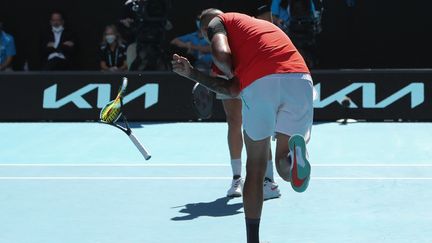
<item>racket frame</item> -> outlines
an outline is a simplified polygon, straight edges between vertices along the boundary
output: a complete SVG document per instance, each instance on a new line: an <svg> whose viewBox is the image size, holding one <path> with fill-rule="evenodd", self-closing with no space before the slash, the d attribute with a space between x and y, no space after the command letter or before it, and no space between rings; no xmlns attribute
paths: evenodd
<svg viewBox="0 0 432 243"><path fill-rule="evenodd" d="M128 80L125 78L122 86L119 91L117 98L121 99L120 100L120 108L119 117L113 122L106 122L100 119L99 120L100 123L107 124L115 127L119 129L125 133L134 144L146 160L148 160L151 158L151 154L148 151L133 134L126 117L123 112L123 95L125 91L125 85L124 83ZM125 127L120 126L117 122L121 117L123 123L124 123Z"/></svg>
<svg viewBox="0 0 432 243"><path fill-rule="evenodd" d="M214 100L214 93L209 90L203 85L199 83L196 83L193 88L192 91L192 103L193 109L195 113L198 117L200 119L209 119L211 118L213 114ZM199 108L197 108L195 96L195 93L198 88L205 88L207 91L210 98L210 103L211 101L210 107L211 105L210 112L207 114L202 113Z"/></svg>

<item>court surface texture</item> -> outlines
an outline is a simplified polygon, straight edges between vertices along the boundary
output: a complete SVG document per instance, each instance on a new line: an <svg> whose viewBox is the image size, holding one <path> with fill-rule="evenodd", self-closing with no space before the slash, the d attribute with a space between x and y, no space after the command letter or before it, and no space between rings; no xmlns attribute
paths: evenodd
<svg viewBox="0 0 432 243"><path fill-rule="evenodd" d="M133 132L152 153L152 159L146 162L125 134L111 126L95 123L0 123L0 243L245 243L244 213L241 198L229 199L224 196L231 182L231 171L226 140L226 123L166 123L150 124L132 123ZM308 148L312 165L312 177L308 191L300 194L293 191L289 184L276 177L283 197L265 201L261 224L261 241L270 243L341 242L432 242L432 123L356 123L343 126L336 123L315 124Z"/></svg>

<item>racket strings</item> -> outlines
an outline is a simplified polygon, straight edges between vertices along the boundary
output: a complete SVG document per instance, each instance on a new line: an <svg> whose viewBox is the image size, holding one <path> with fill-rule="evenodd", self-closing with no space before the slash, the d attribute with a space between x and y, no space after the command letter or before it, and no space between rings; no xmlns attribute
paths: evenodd
<svg viewBox="0 0 432 243"><path fill-rule="evenodd" d="M203 109L204 109L208 106L210 102L210 98L208 92L207 92L203 90L202 90L198 93L198 97L199 97L196 101L197 105L199 106Z"/></svg>
<svg viewBox="0 0 432 243"><path fill-rule="evenodd" d="M109 104L103 109L101 113L101 117L100 117L102 121L110 123L117 121L120 116L121 112L120 105L120 98L116 98L113 102Z"/></svg>
<svg viewBox="0 0 432 243"><path fill-rule="evenodd" d="M193 99L193 104L194 110L199 118L202 119L207 119L211 117L212 113L213 105L213 101L214 97L212 93L205 87L199 84L196 84L193 89L192 91Z"/></svg>
<svg viewBox="0 0 432 243"><path fill-rule="evenodd" d="M121 116L122 115L121 108L123 104L122 103L122 99L126 91L127 84L128 82L127 78L123 78L123 82L122 85L119 90L115 99L111 101L107 104L105 106L101 111L100 114L100 120L107 123L113 123L117 121Z"/></svg>

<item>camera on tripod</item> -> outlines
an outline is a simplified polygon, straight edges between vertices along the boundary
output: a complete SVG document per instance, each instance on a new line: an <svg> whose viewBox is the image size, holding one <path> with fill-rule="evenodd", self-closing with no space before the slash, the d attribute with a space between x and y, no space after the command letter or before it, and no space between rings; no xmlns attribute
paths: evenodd
<svg viewBox="0 0 432 243"><path fill-rule="evenodd" d="M131 70L162 70L167 68L165 54L162 45L165 39L165 33L170 27L170 23L168 19L168 15L171 4L170 0L129 0L124 4L129 7L134 16L134 20L133 31L135 36L136 48L136 56L135 60L130 67Z"/></svg>
<svg viewBox="0 0 432 243"><path fill-rule="evenodd" d="M168 11L171 3L167 0L129 0L124 4L129 7L134 15L134 31L138 41L151 42L155 42L159 43L163 39L163 35L166 29L168 21Z"/></svg>
<svg viewBox="0 0 432 243"><path fill-rule="evenodd" d="M170 6L169 1L165 0L129 0L124 4L127 5L131 4L131 10L135 13L138 18L138 20L142 22L147 21L166 21L168 16L168 11Z"/></svg>

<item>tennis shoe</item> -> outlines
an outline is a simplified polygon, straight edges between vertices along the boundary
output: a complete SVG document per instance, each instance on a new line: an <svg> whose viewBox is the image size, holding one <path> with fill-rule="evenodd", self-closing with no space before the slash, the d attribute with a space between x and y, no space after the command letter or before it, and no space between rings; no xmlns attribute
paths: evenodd
<svg viewBox="0 0 432 243"><path fill-rule="evenodd" d="M292 135L289 141L289 145L290 151L289 159L291 159L290 178L292 188L297 192L304 192L307 188L309 183L311 171L311 166L307 158L306 144L304 138L300 135Z"/></svg>
<svg viewBox="0 0 432 243"><path fill-rule="evenodd" d="M243 179L241 178L237 178L239 179L233 179L231 185L230 189L227 192L227 197L241 197L242 195L243 183Z"/></svg>
<svg viewBox="0 0 432 243"><path fill-rule="evenodd" d="M279 187L278 189L278 184L268 178L265 178L263 186L263 194L264 200L274 199L275 198L279 198L281 195Z"/></svg>

